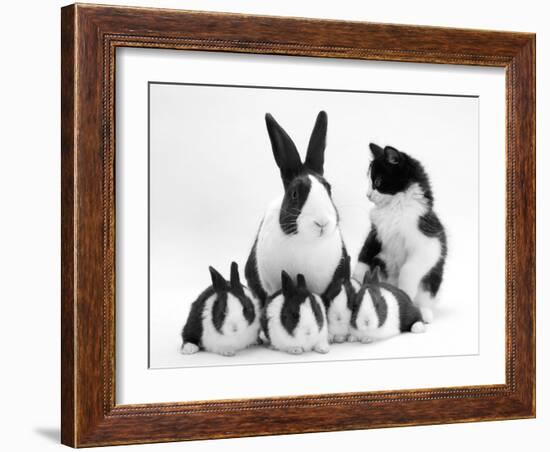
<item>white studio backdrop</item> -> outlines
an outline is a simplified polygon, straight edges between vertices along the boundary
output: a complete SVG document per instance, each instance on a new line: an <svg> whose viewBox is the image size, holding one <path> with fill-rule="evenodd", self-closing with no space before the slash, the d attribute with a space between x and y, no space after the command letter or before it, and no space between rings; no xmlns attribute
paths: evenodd
<svg viewBox="0 0 550 452"><path fill-rule="evenodd" d="M478 118L479 98L379 93L184 85L150 84L150 155L150 224L150 364L151 368L359 359L478 354L478 232L478 175ZM313 123L320 109L328 113L327 148L325 154L325 176L332 185L333 200L339 212L341 229L353 266L370 227L368 213L372 205L366 198L366 173L371 157L368 143L373 141L381 145L393 145L423 162L433 182L436 209L445 225L449 239L449 251L436 319L425 335L406 334L394 339L370 344L334 344L326 356L311 352L299 357L257 346L240 352L231 359L210 353L182 355L178 351L181 344L180 332L192 302L210 283L209 264L227 277L231 260L238 262L244 282L244 266L263 214L269 203L283 193L279 170L274 160L264 120L265 112L271 112L293 139L304 159Z"/></svg>
<svg viewBox="0 0 550 452"><path fill-rule="evenodd" d="M117 53L117 399L119 403L227 398L499 383L504 382L504 281L493 277L499 268L504 273L504 156L498 152L504 145L504 77L503 70L445 66L245 55L123 49ZM406 335L372 346L338 345L325 356L309 354L297 357L257 348L228 359L205 353L189 357L178 354L179 336L189 305L208 283L208 264L224 272L233 258L243 265L267 202L281 193L281 183L272 157L263 118L269 110L294 138L299 149L305 148L316 115L321 108L329 113L329 136L326 154L326 177L333 183L335 202L341 205L343 234L354 257L368 230L365 172L369 160L368 141L394 145L420 158L433 178L437 210L449 231L450 253L439 321L431 325L428 334L417 336ZM150 81L245 85L471 95L477 98L300 91L228 89L154 84L151 90L151 208L151 302L148 307L147 261L148 85ZM252 170L243 175L233 156L237 152ZM151 369L147 369L148 338L151 342ZM343 384L333 373L350 375ZM476 281L478 257L481 285ZM312 387L311 375L319 376ZM213 383L223 378L223 387Z"/></svg>

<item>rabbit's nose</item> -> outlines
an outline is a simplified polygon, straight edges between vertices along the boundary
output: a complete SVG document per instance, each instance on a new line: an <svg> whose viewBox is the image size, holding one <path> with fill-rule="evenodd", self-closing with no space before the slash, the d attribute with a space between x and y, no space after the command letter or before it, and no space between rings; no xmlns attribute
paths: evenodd
<svg viewBox="0 0 550 452"><path fill-rule="evenodd" d="M231 331L235 333L236 332L238 331L238 327L237 324L231 324Z"/></svg>
<svg viewBox="0 0 550 452"><path fill-rule="evenodd" d="M330 221L322 219L324 220L314 220L314 224L319 228L319 235L322 236L325 230L325 229L329 223L329 222Z"/></svg>
<svg viewBox="0 0 550 452"><path fill-rule="evenodd" d="M326 227L328 224L328 220L315 220L314 222L318 227L322 229Z"/></svg>

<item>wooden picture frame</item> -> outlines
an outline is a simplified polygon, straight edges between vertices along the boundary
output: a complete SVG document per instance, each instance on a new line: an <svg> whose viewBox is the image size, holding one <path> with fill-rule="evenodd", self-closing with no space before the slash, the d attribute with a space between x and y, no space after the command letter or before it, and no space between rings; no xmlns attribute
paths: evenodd
<svg viewBox="0 0 550 452"><path fill-rule="evenodd" d="M62 8L62 143L62 312L61 378L62 392L62 443L76 447L359 429L396 426L526 418L535 417L535 34L366 23L75 4ZM115 171L115 50L119 47L138 47L356 59L503 67L506 71L506 271L506 332L506 383L501 385L336 394L310 396L133 405L115 405Z"/></svg>

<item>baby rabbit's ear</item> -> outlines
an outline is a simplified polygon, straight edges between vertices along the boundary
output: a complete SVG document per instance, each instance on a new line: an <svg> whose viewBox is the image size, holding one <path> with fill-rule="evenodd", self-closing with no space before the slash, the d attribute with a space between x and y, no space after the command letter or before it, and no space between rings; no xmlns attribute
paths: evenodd
<svg viewBox="0 0 550 452"><path fill-rule="evenodd" d="M281 126L277 122L269 112L265 117L266 124L275 160L280 170L285 190L287 186L302 170L303 166L299 154L295 145L291 138Z"/></svg>
<svg viewBox="0 0 550 452"><path fill-rule="evenodd" d="M303 289L307 289L307 287L304 275L302 274L298 274L297 277L297 287Z"/></svg>
<svg viewBox="0 0 550 452"><path fill-rule="evenodd" d="M320 175L323 175L324 169L324 154L326 145L326 141L328 118L325 111L321 111L318 115L310 139L305 162L305 166Z"/></svg>
<svg viewBox="0 0 550 452"><path fill-rule="evenodd" d="M342 276L344 280L349 281L351 277L351 271L350 256L346 254L346 255L343 259L343 267Z"/></svg>
<svg viewBox="0 0 550 452"><path fill-rule="evenodd" d="M284 297L287 298L293 295L294 291L295 291L295 287L291 277L283 270L281 274L282 292Z"/></svg>
<svg viewBox="0 0 550 452"><path fill-rule="evenodd" d="M322 299L326 302L327 302L334 299L339 293L340 292L343 281L342 279L334 279L329 285L326 289L322 295Z"/></svg>
<svg viewBox="0 0 550 452"><path fill-rule="evenodd" d="M219 272L212 267L210 265L209 269L214 290L218 293L222 292L226 292L228 290L228 286L227 282Z"/></svg>
<svg viewBox="0 0 550 452"><path fill-rule="evenodd" d="M366 270L366 271L363 278L363 284L368 284L371 280L371 272L370 270Z"/></svg>
<svg viewBox="0 0 550 452"><path fill-rule="evenodd" d="M244 295L244 291L241 283L238 268L238 266L236 262L232 262L231 266L230 275L230 282L232 291L236 294L240 295Z"/></svg>
<svg viewBox="0 0 550 452"><path fill-rule="evenodd" d="M377 266L372 270L371 275L371 282L374 283L378 283L380 282L380 278L379 273L380 273L379 266Z"/></svg>

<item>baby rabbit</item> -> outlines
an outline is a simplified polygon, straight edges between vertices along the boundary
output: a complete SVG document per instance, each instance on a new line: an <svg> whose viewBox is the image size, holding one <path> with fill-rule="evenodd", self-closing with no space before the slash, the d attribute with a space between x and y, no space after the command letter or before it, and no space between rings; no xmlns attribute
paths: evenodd
<svg viewBox="0 0 550 452"><path fill-rule="evenodd" d="M329 350L326 314L321 298L317 295L313 294L307 289L305 279L302 274L297 274L297 284L295 285L290 276L282 270L281 279L281 290L267 298L261 321L262 330L266 338L270 343L272 348L294 354L299 354L313 350L319 353L327 353Z"/></svg>
<svg viewBox="0 0 550 452"><path fill-rule="evenodd" d="M234 356L236 352L257 343L259 330L259 302L246 287L241 284L237 265L234 261L231 265L230 282L226 281L213 267L209 267L212 285L202 292L192 305L185 325L181 333L183 341L181 352L185 354L195 353L200 349L226 356Z"/></svg>
<svg viewBox="0 0 550 452"><path fill-rule="evenodd" d="M367 272L355 300L350 321L351 332L350 341L359 341L363 343L368 343L375 340L388 338L406 332L421 333L425 331L425 323L431 322L431 312L427 309L422 310L415 306L408 295L403 291L394 286L379 281L378 266L371 272Z"/></svg>
<svg viewBox="0 0 550 452"><path fill-rule="evenodd" d="M350 324L353 305L356 295L360 287L359 283L350 277L350 256L345 256L342 277L331 282L326 290L322 295L327 315L328 325L328 335L330 343L340 343L344 342L348 339L350 332Z"/></svg>

